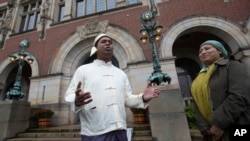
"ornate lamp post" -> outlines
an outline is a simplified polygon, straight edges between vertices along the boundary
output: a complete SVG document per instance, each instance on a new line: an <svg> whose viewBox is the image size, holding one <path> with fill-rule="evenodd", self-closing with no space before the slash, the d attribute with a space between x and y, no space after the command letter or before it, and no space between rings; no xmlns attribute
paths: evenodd
<svg viewBox="0 0 250 141"><path fill-rule="evenodd" d="M160 64L155 45L155 41L160 41L161 37L161 32L162 26L157 22L156 22L152 24L152 20L154 19L155 15L153 12L149 11L145 11L141 16L141 20L145 23L141 25L141 29L140 32L142 36L140 39L143 42L141 43L146 43L147 40L149 40L150 44L151 44L153 60L153 68L154 70L152 74L148 79L152 84L155 84L160 85L164 82L168 82L168 85L171 81L171 77L168 74L164 73L162 73Z"/></svg>
<svg viewBox="0 0 250 141"><path fill-rule="evenodd" d="M6 99L12 99L16 100L21 99L23 98L25 94L21 91L21 84L22 70L26 60L29 64L31 64L33 63L33 59L30 57L26 57L29 55L28 52L24 51L29 47L30 43L29 40L25 39L21 41L19 46L20 48L20 49L16 56L15 53L12 53L9 57L11 62L15 62L17 59L18 63L18 70L15 82L13 86L6 94Z"/></svg>

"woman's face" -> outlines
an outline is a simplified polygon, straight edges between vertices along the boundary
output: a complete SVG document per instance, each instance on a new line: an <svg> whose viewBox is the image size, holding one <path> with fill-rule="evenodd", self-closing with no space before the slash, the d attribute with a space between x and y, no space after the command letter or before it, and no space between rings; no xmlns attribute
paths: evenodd
<svg viewBox="0 0 250 141"><path fill-rule="evenodd" d="M216 48L211 45L204 45L200 47L199 52L199 57L202 62L206 65L209 65L213 63L219 59L220 57L221 59L221 51L217 50Z"/></svg>

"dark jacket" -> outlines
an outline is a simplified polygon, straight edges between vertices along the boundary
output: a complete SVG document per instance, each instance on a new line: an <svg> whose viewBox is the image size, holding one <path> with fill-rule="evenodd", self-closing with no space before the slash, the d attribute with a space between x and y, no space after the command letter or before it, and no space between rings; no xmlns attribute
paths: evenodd
<svg viewBox="0 0 250 141"><path fill-rule="evenodd" d="M215 63L215 69L210 78L209 83L210 92L212 107L213 112L210 118L214 124L225 131L225 134L227 134L229 128L233 125L239 125L250 124L250 85L248 76L244 67L240 62L226 59L222 59ZM199 130L202 132L210 127L205 120L201 116L195 104L196 118Z"/></svg>

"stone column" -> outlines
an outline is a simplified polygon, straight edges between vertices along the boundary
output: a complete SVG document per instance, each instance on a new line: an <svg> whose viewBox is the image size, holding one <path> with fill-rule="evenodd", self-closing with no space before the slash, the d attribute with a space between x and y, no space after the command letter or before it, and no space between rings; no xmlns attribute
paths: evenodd
<svg viewBox="0 0 250 141"><path fill-rule="evenodd" d="M149 106L149 112L150 124L153 138L157 141L191 141L191 138L187 121L185 112L184 111L183 99L181 95L180 90L177 88L173 88L173 86L169 85L165 86L158 98L151 100Z"/></svg>
<svg viewBox="0 0 250 141"><path fill-rule="evenodd" d="M248 76L250 77L250 47L246 47L248 48L245 48L241 51L240 51L236 54L234 56L236 60L240 60L245 67L247 71L246 71Z"/></svg>
<svg viewBox="0 0 250 141"><path fill-rule="evenodd" d="M0 141L2 141L6 139L7 138L14 137L17 133L25 131L28 127L29 126L30 108L30 103L26 101L7 100L5 101L0 101L0 126L1 124L0 131Z"/></svg>
<svg viewBox="0 0 250 141"><path fill-rule="evenodd" d="M1 101L4 96L2 96L3 91L4 87L4 84L0 83L0 99ZM4 95L4 94L3 93L3 95Z"/></svg>

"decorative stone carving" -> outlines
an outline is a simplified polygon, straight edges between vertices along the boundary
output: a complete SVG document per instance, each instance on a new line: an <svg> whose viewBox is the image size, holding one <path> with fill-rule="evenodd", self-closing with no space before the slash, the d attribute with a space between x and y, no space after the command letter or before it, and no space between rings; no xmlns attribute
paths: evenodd
<svg viewBox="0 0 250 141"><path fill-rule="evenodd" d="M15 3L16 0L7 0L8 4L8 8L9 6L10 8L14 7Z"/></svg>
<svg viewBox="0 0 250 141"><path fill-rule="evenodd" d="M106 32L108 25L108 20L103 21L99 22L95 19L90 19L85 25L77 27L76 30L78 33L81 39L85 39L86 38L85 36L92 33L104 32L102 33Z"/></svg>
<svg viewBox="0 0 250 141"><path fill-rule="evenodd" d="M151 11L156 15L158 12L158 10L154 0L150 0L150 11Z"/></svg>
<svg viewBox="0 0 250 141"><path fill-rule="evenodd" d="M12 17L13 9L12 7L11 10L10 8L3 22L3 24L1 28L1 29L5 29L10 30L10 26L12 21L13 15Z"/></svg>
<svg viewBox="0 0 250 141"><path fill-rule="evenodd" d="M45 27L48 19L50 19L49 12L50 6L50 2L49 0L45 0L42 5L41 9L41 13L40 26L41 26L40 31L39 38L42 39L44 38L45 34Z"/></svg>
<svg viewBox="0 0 250 141"><path fill-rule="evenodd" d="M11 31L11 27L13 16L13 14L14 8L10 8L9 7L8 12L4 20L1 22L0 27L0 34L2 34L2 36L0 38L0 49L3 48L4 42L5 42L5 38L6 38L9 31Z"/></svg>
<svg viewBox="0 0 250 141"><path fill-rule="evenodd" d="M42 5L41 12L41 17L49 18L49 14L50 2L49 0L45 0Z"/></svg>

